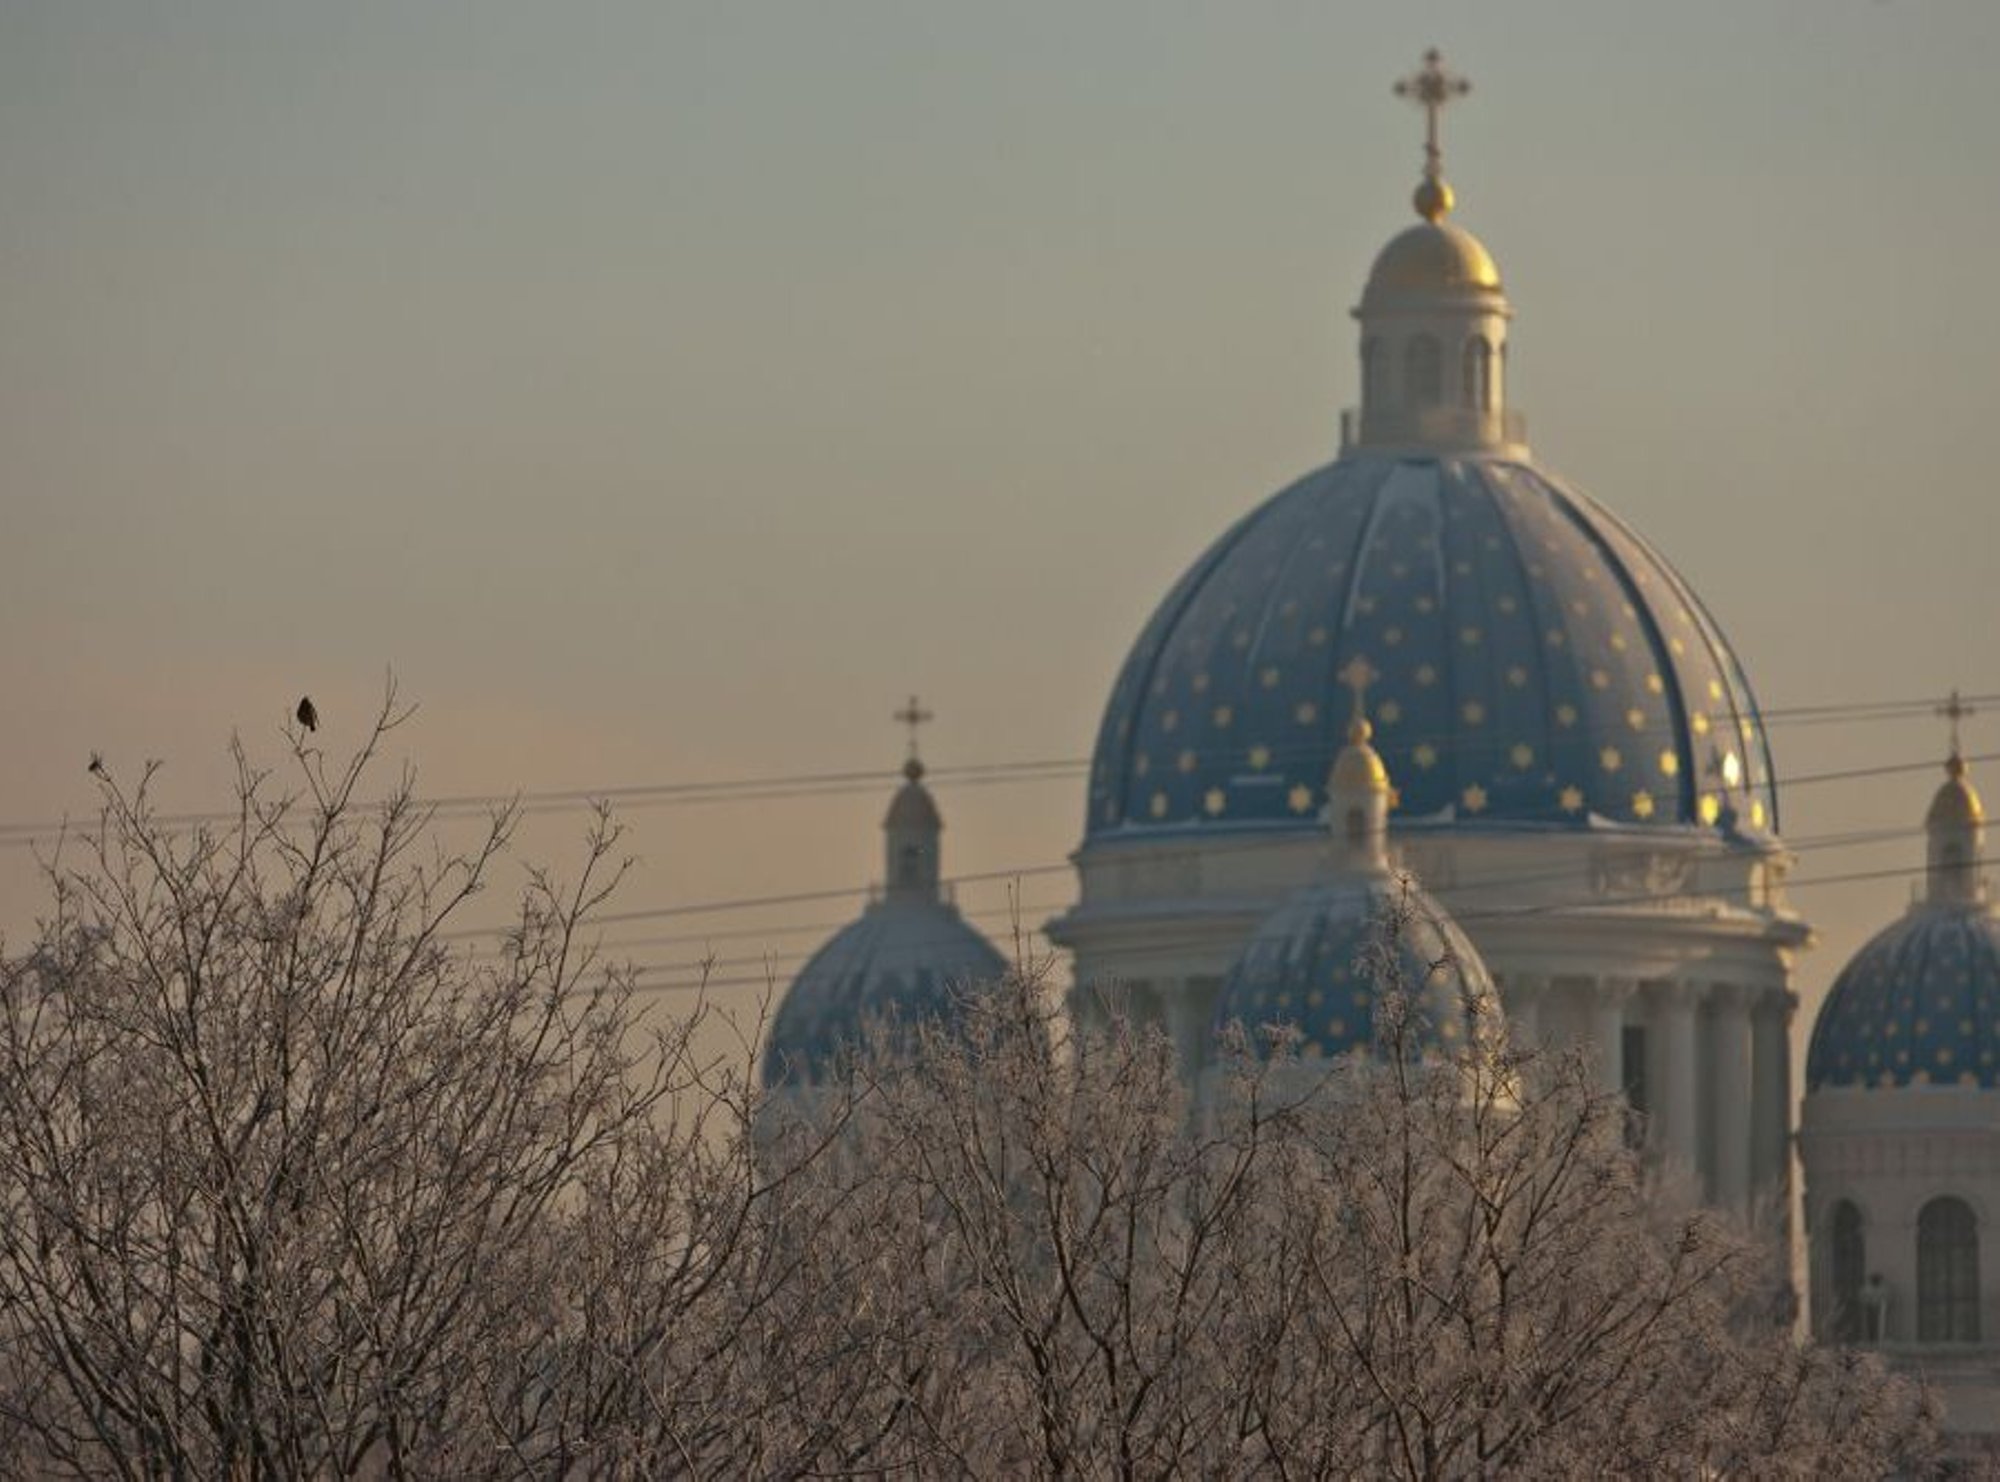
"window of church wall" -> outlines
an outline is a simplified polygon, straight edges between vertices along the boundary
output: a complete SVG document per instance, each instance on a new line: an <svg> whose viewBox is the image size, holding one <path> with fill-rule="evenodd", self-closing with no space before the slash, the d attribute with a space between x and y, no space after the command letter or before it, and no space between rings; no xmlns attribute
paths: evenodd
<svg viewBox="0 0 2000 1482"><path fill-rule="evenodd" d="M1924 1342L1976 1342L1980 1335L1977 1218L1962 1199L1946 1196L1930 1200L1919 1213L1917 1236L1917 1339Z"/></svg>
<svg viewBox="0 0 2000 1482"><path fill-rule="evenodd" d="M1379 408L1384 398L1387 363L1386 349L1379 339L1370 337L1364 340L1362 347L1362 397L1364 409Z"/></svg>
<svg viewBox="0 0 2000 1482"><path fill-rule="evenodd" d="M1619 1052L1621 1061L1620 1080L1626 1103L1625 1139L1628 1146L1636 1150L1644 1146L1648 1116L1651 1110L1648 1084L1646 1031L1643 1025L1624 1025L1621 1030Z"/></svg>
<svg viewBox="0 0 2000 1482"><path fill-rule="evenodd" d="M1866 1255L1861 1213L1851 1201L1841 1200L1832 1205L1829 1222L1830 1289L1832 1306L1825 1329L1836 1341L1852 1343L1864 1338L1862 1293L1865 1280Z"/></svg>
<svg viewBox="0 0 2000 1482"><path fill-rule="evenodd" d="M1467 408L1480 411L1491 411L1494 404L1492 381L1493 347L1484 336L1475 336L1466 342L1463 354L1462 379L1462 400Z"/></svg>
<svg viewBox="0 0 2000 1482"><path fill-rule="evenodd" d="M1405 373L1406 403L1413 407L1436 406L1443 402L1441 349L1437 339L1428 335L1417 335L1411 339L1408 346Z"/></svg>

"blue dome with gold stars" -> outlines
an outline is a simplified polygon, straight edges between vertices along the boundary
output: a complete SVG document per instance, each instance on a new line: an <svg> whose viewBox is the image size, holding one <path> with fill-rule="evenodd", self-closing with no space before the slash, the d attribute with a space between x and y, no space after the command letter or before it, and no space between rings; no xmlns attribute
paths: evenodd
<svg viewBox="0 0 2000 1482"><path fill-rule="evenodd" d="M926 1022L950 1025L963 1013L967 994L997 982L1007 969L1001 954L946 901L891 897L874 903L820 948L801 970L779 1006L765 1050L763 1076L766 1086L824 1081L844 1050L852 1050L878 1023L892 1032Z"/></svg>
<svg viewBox="0 0 2000 1482"><path fill-rule="evenodd" d="M1296 1032L1303 1057L1328 1058L1376 1046L1382 982L1400 980L1420 1021L1409 1043L1416 1047L1458 1047L1482 1033L1481 1019L1497 1030L1497 997L1481 956L1447 913L1413 879L1388 874L1344 879L1301 890L1259 926L1228 975L1216 1006L1216 1030L1240 1022L1257 1048L1267 1041L1258 1031L1277 1024ZM1394 975L1381 970L1394 961Z"/></svg>
<svg viewBox="0 0 2000 1482"><path fill-rule="evenodd" d="M1962 1085L1991 1089L2000 1084L2000 919L1983 906L1925 904L1878 934L1860 950L1836 980L1818 1014L1807 1056L1806 1090L1924 1085Z"/></svg>
<svg viewBox="0 0 2000 1482"><path fill-rule="evenodd" d="M1335 675L1359 657L1380 677L1369 695L1377 745L1399 784L1398 826L1681 827L1776 830L1776 796L1767 742L1752 692L1728 643L1686 583L1647 543L1601 506L1521 457L1356 449L1278 493L1227 531L1177 583L1142 631L1115 685L1094 751L1087 830L1093 841L1165 831L1314 827L1343 724Z"/></svg>

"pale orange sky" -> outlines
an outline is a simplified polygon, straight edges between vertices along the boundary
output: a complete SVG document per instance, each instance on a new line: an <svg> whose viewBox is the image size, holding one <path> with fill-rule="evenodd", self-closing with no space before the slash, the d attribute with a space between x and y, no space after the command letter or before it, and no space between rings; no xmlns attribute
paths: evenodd
<svg viewBox="0 0 2000 1482"><path fill-rule="evenodd" d="M404 738L436 792L588 787L892 767L902 744L888 713L914 688L938 711L925 748L937 765L1086 755L1114 670L1155 600L1229 519L1331 453L1355 384L1351 306L1376 248L1406 221L1421 125L1388 88L1434 42L1476 87L1445 129L1460 219L1496 253L1515 307L1511 384L1540 458L1636 524L1696 585L1772 708L2000 689L1993 644L1994 483L1987 433L2000 380L2000 305L1986 284L2000 213L1990 81L2000 10L1984 0L1445 4L596 4L46 4L0 8L0 822L90 811L93 748L125 773L158 756L173 807L221 802L230 731L267 754L297 693L311 690L343 745L392 666L423 712ZM884 788L822 799L636 810L629 910L858 885L875 876ZM1784 789L1783 778L1940 755L1939 725L1774 726L1787 835L1917 824L1934 776ZM941 788L948 874L1058 864L1081 834L1080 782ZM1906 880L1798 891L1824 942L1800 972L1809 1005L1846 954L1908 899ZM658 922L657 933L837 922L839 902ZM1917 863L1916 837L1801 858L1799 879ZM0 923L17 937L39 900L27 850L0 841ZM730 958L774 950L782 977L815 936L718 941ZM582 822L572 814L529 829L531 852L561 858ZM2000 713L1970 722L1969 750L2000 750ZM1023 884L1031 907L1065 899L1061 876Z"/></svg>

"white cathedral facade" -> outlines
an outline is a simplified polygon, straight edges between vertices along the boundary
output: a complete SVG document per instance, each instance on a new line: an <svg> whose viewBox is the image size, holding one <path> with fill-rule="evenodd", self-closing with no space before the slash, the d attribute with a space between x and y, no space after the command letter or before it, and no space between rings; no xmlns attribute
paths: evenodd
<svg viewBox="0 0 2000 1482"><path fill-rule="evenodd" d="M1398 89L1424 106L1429 124L1416 215L1375 257L1356 308L1361 402L1342 417L1339 457L1244 513L1175 582L1137 638L1112 688L1091 761L1076 903L1045 928L1074 961L1072 1010L1088 1014L1104 987L1169 1033L1192 1083L1213 1059L1218 1026L1251 1002L1333 1054L1352 1047L1352 950L1336 954L1350 907L1379 891L1388 851L1430 891L1436 933L1458 941L1518 1040L1587 1047L1607 1088L1628 1098L1652 1159L1683 1171L1710 1202L1780 1229L1789 1215L1796 1110L1791 1052L1794 958L1812 932L1786 899L1778 782L1745 668L1688 584L1635 530L1535 459L1507 386L1513 311L1492 254L1457 223L1436 137L1439 109L1464 88L1434 54ZM1866 948L1829 997L1813 1039L1801 1137L1812 1328L1829 1339L1873 1342L1944 1379L1954 1428L2000 1429L2000 1072L2000 930L1985 898L1980 803L1957 762L1931 813L1931 881L1924 906ZM952 979L993 958L938 892L941 820L914 764L888 816L890 892L803 968L780 1012L767 1077L810 1076L872 1004L947 1012Z"/></svg>

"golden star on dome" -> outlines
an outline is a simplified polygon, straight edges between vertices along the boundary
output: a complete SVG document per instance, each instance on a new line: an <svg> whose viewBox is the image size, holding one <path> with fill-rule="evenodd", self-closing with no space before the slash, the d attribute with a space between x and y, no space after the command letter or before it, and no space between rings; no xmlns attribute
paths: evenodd
<svg viewBox="0 0 2000 1482"><path fill-rule="evenodd" d="M1226 795L1220 787L1209 788L1204 797L1204 810L1211 816L1218 816L1224 812L1226 805Z"/></svg>
<svg viewBox="0 0 2000 1482"><path fill-rule="evenodd" d="M1557 706L1555 710L1555 717L1559 725L1565 728L1571 728L1575 726L1578 720L1578 711L1574 705L1564 703Z"/></svg>
<svg viewBox="0 0 2000 1482"><path fill-rule="evenodd" d="M1714 825L1719 819L1721 808L1719 799L1712 794L1703 794L1698 801L1698 816L1705 825Z"/></svg>
<svg viewBox="0 0 2000 1482"><path fill-rule="evenodd" d="M1511 748L1510 758L1514 766L1520 770L1526 770L1533 765L1534 757L1533 748L1524 743L1518 743Z"/></svg>
<svg viewBox="0 0 2000 1482"><path fill-rule="evenodd" d="M1475 700L1465 702L1461 710L1461 715L1465 723L1469 725L1478 725L1484 722L1485 716L1485 708L1481 702Z"/></svg>
<svg viewBox="0 0 2000 1482"><path fill-rule="evenodd" d="M1280 669L1275 666L1266 666L1259 675L1261 686L1267 689L1274 688L1278 685L1280 678Z"/></svg>
<svg viewBox="0 0 2000 1482"><path fill-rule="evenodd" d="M1182 774L1190 774L1195 770L1197 763L1197 754L1191 749L1183 749L1176 758L1176 767Z"/></svg>
<svg viewBox="0 0 2000 1482"><path fill-rule="evenodd" d="M1680 768L1680 761L1678 753L1672 750L1662 751L1658 759L1658 766L1662 774L1668 777L1673 777L1678 775Z"/></svg>
<svg viewBox="0 0 2000 1482"><path fill-rule="evenodd" d="M1437 673L1433 665L1423 664L1418 667L1414 675L1417 684L1422 687L1429 687L1435 684L1437 677Z"/></svg>
<svg viewBox="0 0 2000 1482"><path fill-rule="evenodd" d="M1253 770L1262 770L1270 763L1271 753L1267 746L1260 744L1251 746L1247 754L1249 764Z"/></svg>
<svg viewBox="0 0 2000 1482"><path fill-rule="evenodd" d="M1218 729L1228 729L1233 721L1233 711L1230 706L1224 705L1215 708L1211 714L1212 724Z"/></svg>
<svg viewBox="0 0 2000 1482"><path fill-rule="evenodd" d="M1506 673L1506 681L1509 686L1517 689L1524 688L1528 681L1528 673L1524 667L1516 665L1509 668Z"/></svg>
<svg viewBox="0 0 2000 1482"><path fill-rule="evenodd" d="M1414 748L1412 754L1413 760L1420 769L1428 770L1436 764L1438 757L1436 749L1429 743L1421 743Z"/></svg>
<svg viewBox="0 0 2000 1482"><path fill-rule="evenodd" d="M1197 695L1205 693L1211 685L1211 677L1207 671L1201 671L1194 675L1191 682L1191 689Z"/></svg>
<svg viewBox="0 0 2000 1482"><path fill-rule="evenodd" d="M1316 626L1308 632L1308 644L1315 647L1322 646L1326 643L1328 636L1328 630L1322 626Z"/></svg>
<svg viewBox="0 0 2000 1482"><path fill-rule="evenodd" d="M1311 811L1313 804L1313 794L1311 789L1303 784L1295 784L1290 790L1287 796L1288 806L1293 813L1304 815Z"/></svg>
<svg viewBox="0 0 2000 1482"><path fill-rule="evenodd" d="M1385 725L1393 725L1398 723L1402 716L1400 704L1391 698L1381 702L1376 708L1376 718Z"/></svg>
<svg viewBox="0 0 2000 1482"><path fill-rule="evenodd" d="M1318 713L1316 703L1306 700L1295 707L1295 719L1298 724L1305 725L1311 725L1316 721Z"/></svg>
<svg viewBox="0 0 2000 1482"><path fill-rule="evenodd" d="M1468 812L1475 813L1481 812L1487 807L1488 797L1484 788L1478 782L1466 786L1461 795L1461 802Z"/></svg>
<svg viewBox="0 0 2000 1482"><path fill-rule="evenodd" d="M1180 717L1177 710L1169 709L1162 714L1160 724L1162 732L1169 733L1175 731L1178 727Z"/></svg>
<svg viewBox="0 0 2000 1482"><path fill-rule="evenodd" d="M1136 776L1143 777L1149 773L1151 764L1149 754L1142 752L1135 754L1134 763L1134 772Z"/></svg>
<svg viewBox="0 0 2000 1482"><path fill-rule="evenodd" d="M1655 695L1664 695L1664 680L1658 672L1649 672L1645 679L1645 686L1649 692Z"/></svg>
<svg viewBox="0 0 2000 1482"><path fill-rule="evenodd" d="M1617 772L1622 767L1622 755L1617 747L1605 746L1599 753L1600 767L1607 772Z"/></svg>
<svg viewBox="0 0 2000 1482"><path fill-rule="evenodd" d="M1647 718L1644 710L1638 707L1630 707L1625 714L1625 718L1629 727L1635 732L1644 730Z"/></svg>
<svg viewBox="0 0 2000 1482"><path fill-rule="evenodd" d="M1156 792L1151 797L1149 803L1149 812L1154 819L1163 819L1168 812L1169 802L1167 795L1163 792Z"/></svg>
<svg viewBox="0 0 2000 1482"><path fill-rule="evenodd" d="M1655 803L1651 793L1643 789L1633 793L1632 810L1635 816L1641 820L1650 819L1655 811Z"/></svg>
<svg viewBox="0 0 2000 1482"><path fill-rule="evenodd" d="M1710 732L1711 724L1708 716L1702 712L1694 712L1690 718L1690 725L1694 734L1698 736L1705 736Z"/></svg>
<svg viewBox="0 0 2000 1482"><path fill-rule="evenodd" d="M1584 796L1581 790L1574 786L1565 786L1559 794L1559 804L1563 812L1574 814L1581 811L1584 805Z"/></svg>

